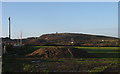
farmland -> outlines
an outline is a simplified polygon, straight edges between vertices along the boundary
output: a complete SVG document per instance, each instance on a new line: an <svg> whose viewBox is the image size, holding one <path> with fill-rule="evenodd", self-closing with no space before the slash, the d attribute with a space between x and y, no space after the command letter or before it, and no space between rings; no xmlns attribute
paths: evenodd
<svg viewBox="0 0 120 74"><path fill-rule="evenodd" d="M94 58L47 58L31 57L26 57L23 55L26 54L30 53L40 48L56 47L54 46L31 46L29 47L25 47L20 50L15 50L16 54L16 56L10 55L9 56L7 55L3 57L3 64L4 64L3 68L3 72L42 72L46 73L51 72L117 72L119 71L119 67L120 63L118 62L119 58L118 54L120 53L119 49L117 48L119 47L82 47L74 46L74 48L76 48L86 50L86 51L96 57ZM65 46L60 46L63 47ZM23 53L24 51L24 54L22 54Z"/></svg>

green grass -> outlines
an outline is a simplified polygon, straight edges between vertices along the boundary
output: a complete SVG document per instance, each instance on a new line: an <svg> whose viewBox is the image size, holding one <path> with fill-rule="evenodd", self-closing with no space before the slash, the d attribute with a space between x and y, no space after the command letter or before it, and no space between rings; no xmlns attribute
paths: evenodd
<svg viewBox="0 0 120 74"><path fill-rule="evenodd" d="M77 48L83 49L89 52L90 53L120 53L120 51L119 47L74 47Z"/></svg>
<svg viewBox="0 0 120 74"><path fill-rule="evenodd" d="M117 50L118 50L119 47L81 47L77 46L79 47L76 46L76 48L80 48L87 49L85 48L90 49L106 49L104 50L109 49L114 50L112 49Z"/></svg>
<svg viewBox="0 0 120 74"><path fill-rule="evenodd" d="M87 52L92 54L92 55L97 57L98 58L119 58L120 56L118 55L120 52L120 51L119 47L74 47L77 48L82 49L87 51Z"/></svg>

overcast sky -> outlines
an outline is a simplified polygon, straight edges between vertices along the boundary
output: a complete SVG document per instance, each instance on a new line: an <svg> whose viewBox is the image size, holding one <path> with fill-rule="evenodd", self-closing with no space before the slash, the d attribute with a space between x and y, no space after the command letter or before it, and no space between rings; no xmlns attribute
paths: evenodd
<svg viewBox="0 0 120 74"><path fill-rule="evenodd" d="M118 35L118 3L116 2L17 2L3 2L2 5L2 30L3 36L8 36L8 19L9 15L11 17L12 33L12 38L16 38L20 37L20 33L22 30L23 34L23 37L37 37L43 34L59 32L57 33L79 33L101 35L117 37Z"/></svg>

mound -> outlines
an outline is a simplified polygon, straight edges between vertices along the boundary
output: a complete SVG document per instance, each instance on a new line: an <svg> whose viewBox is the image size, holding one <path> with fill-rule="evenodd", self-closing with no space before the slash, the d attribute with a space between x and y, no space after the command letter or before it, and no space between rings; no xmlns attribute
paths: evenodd
<svg viewBox="0 0 120 74"><path fill-rule="evenodd" d="M44 47L46 48L42 48L38 49L31 53L26 55L27 56L31 56L34 57L32 56L43 58L88 58L92 56L84 50L76 48L66 47Z"/></svg>

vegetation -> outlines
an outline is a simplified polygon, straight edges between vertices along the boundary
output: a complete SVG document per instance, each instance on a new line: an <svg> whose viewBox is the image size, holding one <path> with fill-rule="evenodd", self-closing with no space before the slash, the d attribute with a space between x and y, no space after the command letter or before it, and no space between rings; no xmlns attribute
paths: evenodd
<svg viewBox="0 0 120 74"><path fill-rule="evenodd" d="M52 45L56 45L56 46L60 45L69 46L69 45L76 46L118 46L118 38L110 37L103 36L93 35L84 34L74 33L59 33L55 34L46 34L41 36L37 38L33 38L28 40L26 43L29 45L47 45L45 46Z"/></svg>
<svg viewBox="0 0 120 74"><path fill-rule="evenodd" d="M117 54L120 53L118 47L73 47L76 48L85 50L89 53L95 56L97 58L47 58L31 57L25 57L25 55L34 51L40 48L56 47L54 46L29 46L29 47L15 48L13 49L17 49L13 53L17 55L9 54L7 54L3 56L3 72L42 72L46 73L53 72L95 72L93 73L100 72L120 72L119 69L120 65L119 60L120 60ZM65 47L63 46L58 46L61 47Z"/></svg>
<svg viewBox="0 0 120 74"><path fill-rule="evenodd" d="M72 59L61 58L57 59L59 58L53 59L47 59L31 58L20 58L22 59L17 59L13 61L11 59L11 62L7 62L7 66L8 65L7 67L5 63L4 70L6 70L8 72L42 72L46 71L49 72L47 71L52 72L103 72L107 69L113 66L117 66L113 68L115 69L113 70L112 71L114 72L120 71L118 69L120 68L116 67L120 64L119 63L117 59L102 59L92 58L88 59L90 58L79 59L71 58ZM106 72L109 72L110 71L112 70L110 70L108 71ZM5 60L4 62L6 62ZM117 71L114 71L115 70Z"/></svg>

